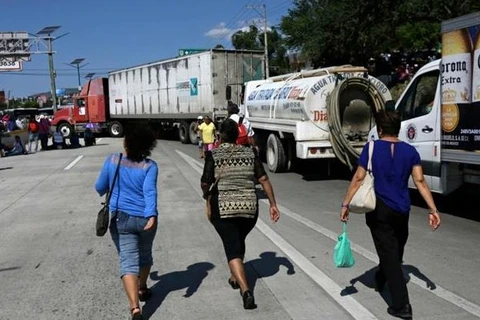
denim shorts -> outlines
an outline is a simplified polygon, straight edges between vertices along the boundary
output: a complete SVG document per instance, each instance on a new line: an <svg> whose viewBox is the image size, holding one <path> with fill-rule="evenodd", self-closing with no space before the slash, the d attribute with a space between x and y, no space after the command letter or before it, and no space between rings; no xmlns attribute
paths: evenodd
<svg viewBox="0 0 480 320"><path fill-rule="evenodd" d="M146 231L143 230L149 219L141 217L133 216L121 211L111 213L110 233L119 255L119 262L120 276L129 275L139 275L140 268L153 266L152 249L153 240L156 234L157 223L153 229Z"/></svg>

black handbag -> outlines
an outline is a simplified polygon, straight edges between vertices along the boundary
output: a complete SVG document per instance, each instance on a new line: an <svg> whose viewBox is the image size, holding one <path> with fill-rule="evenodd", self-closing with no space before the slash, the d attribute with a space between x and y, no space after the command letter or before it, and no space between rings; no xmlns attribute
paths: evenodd
<svg viewBox="0 0 480 320"><path fill-rule="evenodd" d="M100 237L104 236L109 228L110 216L109 204L112 192L119 173L120 164L122 157L122 153L120 153L119 159L115 173L111 188L107 192L106 198L102 208L98 213L96 223L96 235Z"/></svg>

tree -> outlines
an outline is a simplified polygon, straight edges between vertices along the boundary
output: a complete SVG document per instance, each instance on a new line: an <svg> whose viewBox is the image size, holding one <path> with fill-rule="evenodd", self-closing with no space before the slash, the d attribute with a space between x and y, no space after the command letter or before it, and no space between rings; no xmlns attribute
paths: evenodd
<svg viewBox="0 0 480 320"><path fill-rule="evenodd" d="M480 2L472 0L300 0L294 0L294 6L282 20L280 26L286 42L289 48L299 50L311 60L315 66L351 63L365 65L369 58L374 57L383 52L391 52L395 50L411 51L435 48L440 41L440 25L441 21L472 12L480 10Z"/></svg>
<svg viewBox="0 0 480 320"><path fill-rule="evenodd" d="M216 49L225 49L225 48L222 44L218 44L213 48Z"/></svg>
<svg viewBox="0 0 480 320"><path fill-rule="evenodd" d="M277 27L273 27L267 32L269 67L270 75L276 75L288 72L289 66L287 56L286 57L287 49L283 37ZM247 31L240 30L233 34L231 40L235 49L240 50L264 50L265 46L263 30L259 30L256 26L252 25Z"/></svg>

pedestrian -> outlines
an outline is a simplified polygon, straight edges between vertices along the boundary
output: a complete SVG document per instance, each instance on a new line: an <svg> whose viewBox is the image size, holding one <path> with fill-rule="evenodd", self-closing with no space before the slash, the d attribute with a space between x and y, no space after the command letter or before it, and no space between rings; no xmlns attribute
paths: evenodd
<svg viewBox="0 0 480 320"><path fill-rule="evenodd" d="M251 124L245 116L241 114L238 105L230 101L229 100L227 108L228 117L233 120L238 124L240 136L244 130L245 132L245 137L243 138L239 137L237 144L247 144L252 146L256 145L254 136L255 134Z"/></svg>
<svg viewBox="0 0 480 320"><path fill-rule="evenodd" d="M220 125L220 144L218 148L206 153L205 164L201 181L201 186L205 197L211 206L211 213L210 220L222 240L231 274L228 282L233 289L241 289L244 309L252 309L256 308L255 300L252 292L248 286L244 268L245 246L245 238L254 227L258 218L258 200L254 182L254 178L258 179L268 198L270 205L269 211L271 220L275 223L279 218L279 213L276 203L272 186L260 160L254 149L249 147L235 144L238 134L238 124L234 121L228 118ZM207 196L212 185L216 185L212 188L210 200Z"/></svg>
<svg viewBox="0 0 480 320"><path fill-rule="evenodd" d="M24 145L20 137L20 136L17 135L14 137L15 141L13 147L5 153L5 156L10 156L21 155L26 154L26 150Z"/></svg>
<svg viewBox="0 0 480 320"><path fill-rule="evenodd" d="M366 213L366 222L370 230L379 259L378 270L375 275L376 290L381 292L387 283L391 293L392 304L387 310L390 315L401 318L410 319L412 314L406 283L401 267L403 260L404 249L408 236L408 227L409 213L411 204L409 195L408 182L410 175L419 192L429 207L429 224L434 231L439 227L441 222L439 213L435 205L432 195L424 177L419 154L414 147L398 139L401 122L399 115L393 111L381 111L375 117L378 133L380 139L374 142L372 161L372 172L374 179L374 187L376 198L376 206L374 210ZM358 162L359 165L349 187L341 207L341 221L348 222L349 214L349 203L365 178L368 159L369 143L363 149Z"/></svg>
<svg viewBox="0 0 480 320"><path fill-rule="evenodd" d="M198 126L198 131L199 129L201 133L201 137L204 151L210 151L214 148L216 128L210 117L207 115L203 117L203 123Z"/></svg>
<svg viewBox="0 0 480 320"><path fill-rule="evenodd" d="M32 144L35 143L35 152L38 152L39 129L39 124L36 120L34 115L29 118L28 128L28 132L29 136L28 141L29 141L28 152L31 153L32 151Z"/></svg>
<svg viewBox="0 0 480 320"><path fill-rule="evenodd" d="M118 252L120 275L129 302L131 318L137 320L142 318L139 301L147 301L151 296L151 292L147 285L147 281L153 261L152 256L152 246L157 228L157 182L158 170L157 163L149 157L156 144L155 136L145 125L125 130L123 159L119 154L113 154L107 157L95 185L96 190L102 197L112 185L117 165L120 165L118 177L113 189L109 205L111 216L110 233Z"/></svg>
<svg viewBox="0 0 480 320"><path fill-rule="evenodd" d="M43 115L44 114L40 115L39 128L39 137L41 144L42 151L46 151L48 148L48 142L50 131L50 123L48 119Z"/></svg>
<svg viewBox="0 0 480 320"><path fill-rule="evenodd" d="M203 123L203 117L198 115L197 120L195 127L195 131L197 134L197 143L200 155L200 158L204 159L204 154L203 145L201 137L201 130L199 130L199 126Z"/></svg>

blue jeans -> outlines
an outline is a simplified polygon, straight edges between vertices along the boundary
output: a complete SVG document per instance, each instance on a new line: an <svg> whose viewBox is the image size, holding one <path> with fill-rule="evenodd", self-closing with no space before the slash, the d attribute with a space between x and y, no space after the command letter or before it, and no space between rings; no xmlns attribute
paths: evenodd
<svg viewBox="0 0 480 320"><path fill-rule="evenodd" d="M119 262L120 276L129 275L139 275L140 269L144 267L149 267L153 265L152 250L153 241L156 234L157 227L148 231L143 230L149 220L146 218L133 216L121 211L111 213L110 233L119 255Z"/></svg>

